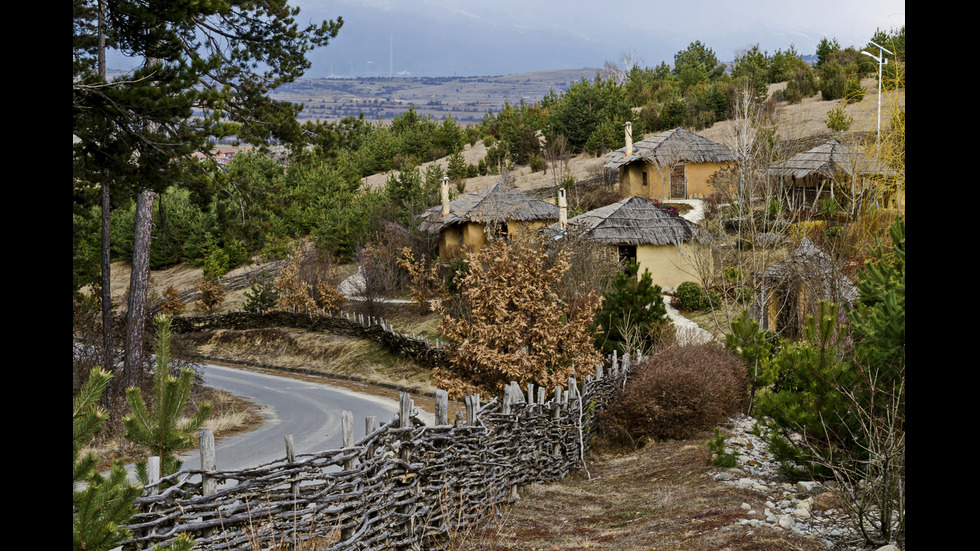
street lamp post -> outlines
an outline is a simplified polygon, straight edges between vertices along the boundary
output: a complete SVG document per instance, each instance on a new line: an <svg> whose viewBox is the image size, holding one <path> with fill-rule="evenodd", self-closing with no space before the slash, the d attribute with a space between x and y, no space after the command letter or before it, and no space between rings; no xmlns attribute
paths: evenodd
<svg viewBox="0 0 980 551"><path fill-rule="evenodd" d="M879 55L875 55L866 51L861 50L861 54L871 57L877 61L878 65L878 103L876 143L880 143L881 113L881 101L882 73L883 65L887 64L888 60L884 57L884 53L886 52L892 55L896 55L894 53L880 45L871 41L871 44L879 48Z"/></svg>

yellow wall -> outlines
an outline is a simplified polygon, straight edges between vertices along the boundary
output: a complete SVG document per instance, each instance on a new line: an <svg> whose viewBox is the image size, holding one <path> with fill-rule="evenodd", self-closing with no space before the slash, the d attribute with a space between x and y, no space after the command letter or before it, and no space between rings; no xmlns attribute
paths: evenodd
<svg viewBox="0 0 980 551"><path fill-rule="evenodd" d="M704 262L710 267L711 258L710 251L697 244L689 243L684 243L682 247L671 245L656 246L652 245L637 245L637 260L640 275L647 268L650 272L654 283L663 287L675 288L681 283L688 281L699 281L697 265Z"/></svg>
<svg viewBox="0 0 980 551"><path fill-rule="evenodd" d="M711 176L716 172L729 165L731 163L701 163L699 164L688 164L687 168L688 194L689 198L696 195L701 196L706 196L717 191L708 181Z"/></svg>
<svg viewBox="0 0 980 551"><path fill-rule="evenodd" d="M669 179L669 171L667 175L667 184L665 185L661 171L653 164L646 162L633 162L620 168L620 185L623 196L639 196L651 199L658 199L665 200L670 198ZM716 190L708 182L709 177L722 168L726 167L729 163L689 163L685 165L687 181L687 198L710 195ZM647 174L647 186L642 185L642 174L645 170Z"/></svg>
<svg viewBox="0 0 980 551"><path fill-rule="evenodd" d="M454 253L462 245L468 250L476 250L488 244L485 224L469 222L462 225L451 226L443 230L439 244L439 253L441 257L446 258ZM533 235L539 229L558 220L538 220L525 222L521 221L512 221L508 223L508 239L521 239ZM459 240L462 234L462 242Z"/></svg>

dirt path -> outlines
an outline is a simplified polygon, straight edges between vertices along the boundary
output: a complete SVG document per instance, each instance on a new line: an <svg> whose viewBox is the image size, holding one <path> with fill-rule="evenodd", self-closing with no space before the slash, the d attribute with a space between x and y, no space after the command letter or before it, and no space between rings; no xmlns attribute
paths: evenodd
<svg viewBox="0 0 980 551"><path fill-rule="evenodd" d="M521 501L498 512L498 521L482 531L456 536L464 544L453 548L469 550L618 550L697 551L713 549L822 551L829 548L821 541L792 532L768 527L752 528L738 521L748 515L742 507L743 502L762 511L766 497L758 492L724 485L713 478L717 468L710 466L704 443L710 435L706 433L689 440L653 443L634 453L616 453L613 449L597 454L590 460L591 481L580 473L560 483L529 486L521 490Z"/></svg>

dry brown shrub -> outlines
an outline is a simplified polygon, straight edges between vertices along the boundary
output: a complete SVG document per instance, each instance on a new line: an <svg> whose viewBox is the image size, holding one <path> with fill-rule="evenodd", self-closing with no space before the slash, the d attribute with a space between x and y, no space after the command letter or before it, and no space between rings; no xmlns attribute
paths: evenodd
<svg viewBox="0 0 980 551"><path fill-rule="evenodd" d="M293 310L302 311L307 311L315 308L315 303L311 295L310 285L300 279L300 269L302 261L302 251L296 251L290 256L289 260L275 279L273 283L279 293L276 305L276 310L287 311Z"/></svg>
<svg viewBox="0 0 980 551"><path fill-rule="evenodd" d="M205 280L195 287L200 294L197 300L199 309L212 313L223 303L226 297L226 290L224 286L221 282L212 280Z"/></svg>
<svg viewBox="0 0 980 551"><path fill-rule="evenodd" d="M414 254L410 248L404 247L400 256L397 261L397 265L408 272L410 280L409 287L413 303L423 311L427 310L430 301L445 296L447 292L437 264L431 262L427 264L424 259L416 260Z"/></svg>
<svg viewBox="0 0 980 551"><path fill-rule="evenodd" d="M601 298L591 292L573 305L561 299L559 283L570 265L568 259L570 252L561 250L553 260L534 244L499 240L468 255L466 262L469 270L461 284L463 305L461 317L449 316L444 309L440 329L451 344L450 367L433 371L435 380L453 396L477 392L495 394L511 381L517 381L522 388L531 382L550 388L567 383L569 375L581 377L592 374L594 367L602 361L593 344L592 324Z"/></svg>
<svg viewBox="0 0 980 551"><path fill-rule="evenodd" d="M736 356L718 345L688 345L671 347L660 352L635 367L634 376L627 384L624 391L603 414L600 423L600 430L606 438L620 443L637 445L646 440L678 439L690 437L698 431L713 427L743 407L746 396L746 381L744 377L744 366Z"/></svg>
<svg viewBox="0 0 980 551"><path fill-rule="evenodd" d="M179 299L180 293L171 283L164 291L162 295L163 299L161 306L161 310L166 314L170 316L179 316L185 311L187 304Z"/></svg>
<svg viewBox="0 0 980 551"><path fill-rule="evenodd" d="M290 257L286 265L275 279L273 283L279 293L276 304L276 310L289 311L312 312L318 309L334 312L338 312L348 299L336 288L334 281L338 278L336 264L328 258L316 253L306 253L298 249Z"/></svg>

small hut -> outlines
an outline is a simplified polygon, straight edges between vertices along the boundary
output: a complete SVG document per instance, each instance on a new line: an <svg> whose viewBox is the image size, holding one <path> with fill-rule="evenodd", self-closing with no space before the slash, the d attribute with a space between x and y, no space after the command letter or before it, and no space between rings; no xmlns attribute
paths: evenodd
<svg viewBox="0 0 980 551"><path fill-rule="evenodd" d="M559 219L558 207L500 183L481 190L463 195L452 201L448 201L448 187L443 183L442 205L431 208L423 214L420 230L439 235L439 254L444 258L465 246L471 250L483 247L490 239L519 237L532 234L539 229Z"/></svg>
<svg viewBox="0 0 980 551"><path fill-rule="evenodd" d="M824 300L840 304L853 302L858 296L857 288L841 271L837 262L806 237L782 262L770 266L762 275L763 291L756 306L756 312L762 327L790 338L799 338L802 334L807 315L816 315L819 301Z"/></svg>
<svg viewBox="0 0 980 551"><path fill-rule="evenodd" d="M767 172L770 176L783 179L784 204L791 210L817 210L821 197L827 195L839 203L847 203L845 197L849 199L852 207L862 200L877 202L882 208L904 208L904 193L899 193L894 182L898 174L894 169L884 166L858 149L840 142L836 138L831 140L782 162L770 166Z"/></svg>
<svg viewBox="0 0 980 551"><path fill-rule="evenodd" d="M638 263L641 274L645 269L650 270L654 283L664 287L675 287L681 283L696 278L699 264L710 262L710 254L701 248L709 241L709 233L704 228L669 211L644 198L634 196L569 219L565 230L554 225L548 227L549 232L560 236L567 232L615 248L621 261Z"/></svg>
<svg viewBox="0 0 980 551"><path fill-rule="evenodd" d="M615 168L619 170L620 191L623 196L636 196L661 199L684 199L709 195L715 191L707 181L717 171L733 163L735 158L731 150L725 146L681 128L672 129L633 143L631 125L627 122L625 147L607 154L605 168Z"/></svg>

